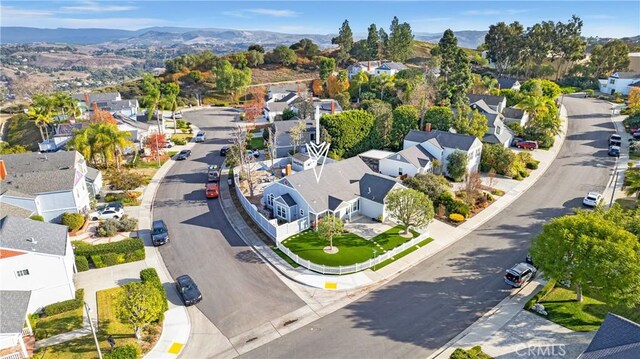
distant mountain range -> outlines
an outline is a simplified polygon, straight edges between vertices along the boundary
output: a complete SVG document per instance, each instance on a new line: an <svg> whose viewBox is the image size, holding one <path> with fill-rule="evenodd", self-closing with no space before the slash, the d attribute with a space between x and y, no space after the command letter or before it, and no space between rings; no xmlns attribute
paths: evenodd
<svg viewBox="0 0 640 359"><path fill-rule="evenodd" d="M210 28L206 29L174 27L154 27L137 30L101 29L68 29L64 28L50 29L43 29L28 27L0 27L0 37L4 44L16 43L20 44L37 42L85 45L96 44L128 45L148 46L153 45L165 47L179 44L194 45L213 45L234 48L246 47L251 44L259 43L268 48L284 44L291 44L303 38L309 38L324 48L329 47L334 34L291 34L266 31L256 31ZM460 31L455 33L458 38L458 42L461 47L475 48L483 42L486 31ZM416 40L431 42L438 42L442 33L415 33Z"/></svg>

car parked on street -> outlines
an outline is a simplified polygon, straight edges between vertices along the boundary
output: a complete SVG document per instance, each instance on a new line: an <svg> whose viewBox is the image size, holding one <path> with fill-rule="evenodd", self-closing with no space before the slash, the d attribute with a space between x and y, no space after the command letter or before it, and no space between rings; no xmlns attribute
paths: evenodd
<svg viewBox="0 0 640 359"><path fill-rule="evenodd" d="M151 236L152 240L152 244L155 246L166 244L169 240L169 236L168 229L165 222L162 220L155 220L152 225L152 232Z"/></svg>
<svg viewBox="0 0 640 359"><path fill-rule="evenodd" d="M181 150L178 154L176 158L176 160L186 160L191 154L191 150Z"/></svg>
<svg viewBox="0 0 640 359"><path fill-rule="evenodd" d="M525 138L515 137L512 139L511 146L513 147L517 147L517 143L525 140L523 139Z"/></svg>
<svg viewBox="0 0 640 359"><path fill-rule="evenodd" d="M166 148L171 148L176 145L170 140L167 140L164 145L163 147Z"/></svg>
<svg viewBox="0 0 640 359"><path fill-rule="evenodd" d="M582 203L586 206L591 207L596 207L599 203L603 201L603 197L600 193L594 192L589 192L584 198Z"/></svg>
<svg viewBox="0 0 640 359"><path fill-rule="evenodd" d="M207 176L207 180L210 182L218 182L220 177L220 173L217 165L209 165L208 170Z"/></svg>
<svg viewBox="0 0 640 359"><path fill-rule="evenodd" d="M620 155L620 147L618 146L612 145L609 147L608 154L610 156L619 157Z"/></svg>
<svg viewBox="0 0 640 359"><path fill-rule="evenodd" d="M538 143L535 141L531 141L523 140L525 141L520 141L516 143L516 147L523 149L531 150L538 149Z"/></svg>
<svg viewBox="0 0 640 359"><path fill-rule="evenodd" d="M622 139L620 135L616 134L611 134L613 135L610 135L608 143L609 143L609 146L616 146L620 147L622 142Z"/></svg>
<svg viewBox="0 0 640 359"><path fill-rule="evenodd" d="M205 187L205 195L207 199L212 198L218 198L219 196L219 187L217 183L207 183Z"/></svg>
<svg viewBox="0 0 640 359"><path fill-rule="evenodd" d="M514 266L506 271L504 277L505 282L515 288L518 288L535 277L537 270L533 265L526 263L522 262Z"/></svg>
<svg viewBox="0 0 640 359"><path fill-rule="evenodd" d="M90 213L89 217L92 220L98 220L117 219L122 218L124 214L124 208L108 207L104 208L104 209Z"/></svg>
<svg viewBox="0 0 640 359"><path fill-rule="evenodd" d="M228 146L223 146L220 150L220 156L226 156L226 155L228 151Z"/></svg>
<svg viewBox="0 0 640 359"><path fill-rule="evenodd" d="M183 275L176 278L176 284L177 290L185 306L194 305L198 303L202 300L202 295L193 279L188 275Z"/></svg>
<svg viewBox="0 0 640 359"><path fill-rule="evenodd" d="M195 138L195 142L204 142L205 140L206 135L204 131L200 131L196 134Z"/></svg>

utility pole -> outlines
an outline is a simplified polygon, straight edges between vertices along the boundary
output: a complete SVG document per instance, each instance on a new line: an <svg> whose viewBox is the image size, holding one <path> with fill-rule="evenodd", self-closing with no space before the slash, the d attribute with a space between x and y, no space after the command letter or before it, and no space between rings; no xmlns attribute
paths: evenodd
<svg viewBox="0 0 640 359"><path fill-rule="evenodd" d="M101 359L103 358L102 355L100 348L99 343L94 326L89 314L90 310L89 306L85 301L84 303L87 314L87 317L89 321L90 326L94 339L96 346L96 347L98 354L98 358Z"/></svg>

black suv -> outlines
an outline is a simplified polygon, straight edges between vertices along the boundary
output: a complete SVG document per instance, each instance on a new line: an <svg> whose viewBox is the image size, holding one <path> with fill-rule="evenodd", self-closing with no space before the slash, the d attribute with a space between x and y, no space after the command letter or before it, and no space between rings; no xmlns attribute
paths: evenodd
<svg viewBox="0 0 640 359"><path fill-rule="evenodd" d="M518 288L528 281L532 280L536 276L537 270L533 265L526 263L519 263L506 271L504 278L505 282L515 288Z"/></svg>
<svg viewBox="0 0 640 359"><path fill-rule="evenodd" d="M152 227L152 232L151 236L152 240L152 244L155 246L166 244L169 240L168 228L163 220L154 220Z"/></svg>
<svg viewBox="0 0 640 359"><path fill-rule="evenodd" d="M228 151L228 146L223 146L220 150L220 156L226 156L226 155Z"/></svg>
<svg viewBox="0 0 640 359"><path fill-rule="evenodd" d="M181 150L178 154L176 159L179 160L186 160L191 154L191 150Z"/></svg>
<svg viewBox="0 0 640 359"><path fill-rule="evenodd" d="M193 305L199 303L202 299L202 295L195 283L189 275L182 275L176 279L176 286L180 296L185 306Z"/></svg>

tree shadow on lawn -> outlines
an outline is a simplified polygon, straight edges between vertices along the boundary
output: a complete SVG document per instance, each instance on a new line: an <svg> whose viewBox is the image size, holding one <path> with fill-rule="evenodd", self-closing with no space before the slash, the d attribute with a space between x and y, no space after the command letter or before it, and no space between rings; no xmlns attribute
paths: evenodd
<svg viewBox="0 0 640 359"><path fill-rule="evenodd" d="M410 229L411 237L404 237L399 234L404 232L403 227L398 225L372 238L371 240L381 246L388 251L420 235L415 231Z"/></svg>

